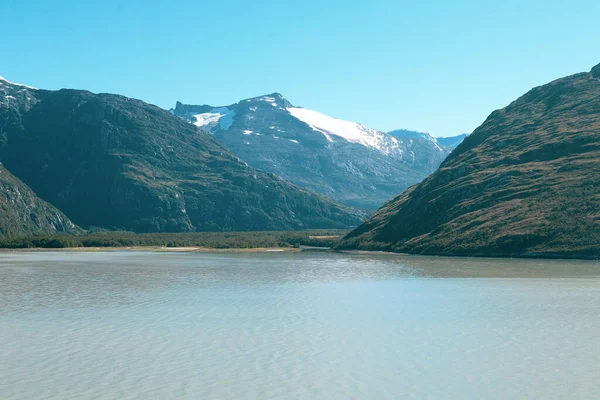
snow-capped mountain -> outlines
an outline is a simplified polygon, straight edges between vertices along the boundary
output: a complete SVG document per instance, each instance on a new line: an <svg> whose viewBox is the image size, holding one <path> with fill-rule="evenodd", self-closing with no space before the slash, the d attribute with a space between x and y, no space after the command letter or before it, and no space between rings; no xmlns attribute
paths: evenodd
<svg viewBox="0 0 600 400"><path fill-rule="evenodd" d="M433 137L431 134L427 133L403 129L400 129L387 132L391 135L397 138L417 138L426 140L435 144L433 145L452 150L457 147L469 134L463 134L454 136L444 137Z"/></svg>
<svg viewBox="0 0 600 400"><path fill-rule="evenodd" d="M294 106L279 93L267 95L243 100L230 106L186 105L178 102L172 112L176 115L211 133L243 160L253 167L277 174L292 182L347 204L368 209L375 209L408 187L420 181L434 171L451 150L439 144L433 137L393 135L373 129L359 123L341 120L316 111Z"/></svg>
<svg viewBox="0 0 600 400"><path fill-rule="evenodd" d="M17 86L23 88L35 90L39 90L37 88L30 86L22 84L16 83L9 81L3 77L1 75L0 77L0 84L8 86Z"/></svg>

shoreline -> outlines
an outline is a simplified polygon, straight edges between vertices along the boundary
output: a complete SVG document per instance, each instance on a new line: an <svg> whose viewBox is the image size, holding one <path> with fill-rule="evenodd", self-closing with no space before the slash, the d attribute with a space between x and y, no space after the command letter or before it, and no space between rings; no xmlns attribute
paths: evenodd
<svg viewBox="0 0 600 400"><path fill-rule="evenodd" d="M600 261L600 256L588 256L580 255L574 256L547 254L523 255L494 255L474 254L470 255L458 254L424 254L400 252L395 252L375 250L335 250L329 247L302 246L298 247L267 247L245 248L218 248L194 246L177 247L157 246L116 246L112 247L76 247L54 248L0 248L0 253L29 252L98 252L141 251L163 253L240 253L289 253L312 252L329 252L350 255L369 255L392 256L427 257L481 259L497 259L546 260L567 260Z"/></svg>
<svg viewBox="0 0 600 400"><path fill-rule="evenodd" d="M77 247L55 248L0 248L0 253L21 252L106 252L129 251L169 252L189 253L194 252L212 252L233 253L274 252L278 253L283 252L302 252L302 248L273 247L263 248L219 248L197 247L178 247L156 246L126 246L122 247Z"/></svg>
<svg viewBox="0 0 600 400"><path fill-rule="evenodd" d="M411 256L456 258L479 259L512 259L535 260L575 260L596 261L600 261L600 255L583 255L579 254L575 255L564 255L549 253L527 254L518 255L502 254L441 254L419 253L396 252L373 250L333 250L340 253L359 255L373 255L377 254L382 255L392 255Z"/></svg>

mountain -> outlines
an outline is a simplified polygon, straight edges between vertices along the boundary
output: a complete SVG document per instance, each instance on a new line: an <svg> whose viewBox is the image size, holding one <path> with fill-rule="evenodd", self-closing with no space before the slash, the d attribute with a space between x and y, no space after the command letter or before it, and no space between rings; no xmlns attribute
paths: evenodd
<svg viewBox="0 0 600 400"><path fill-rule="evenodd" d="M463 134L455 136L445 137L440 137L434 138L431 134L427 133L403 129L399 129L388 132L391 135L397 138L408 138L419 139L424 140L428 142L434 143L444 148L448 151L451 151L459 145L469 134Z"/></svg>
<svg viewBox="0 0 600 400"><path fill-rule="evenodd" d="M417 139L421 138L429 141L437 143L437 140L433 136L428 133L404 129L398 129L388 132L388 133L393 136L397 138L410 138Z"/></svg>
<svg viewBox="0 0 600 400"><path fill-rule="evenodd" d="M247 99L228 106L187 105L177 102L175 109L171 110L177 116L206 130L252 167L276 174L298 185L354 207L374 210L399 192L424 179L437 168L450 151L433 140L419 136L411 137L395 137L357 123L337 119L312 110L295 107L278 92L268 95Z"/></svg>
<svg viewBox="0 0 600 400"><path fill-rule="evenodd" d="M436 138L438 143L443 146L447 148L452 149L456 148L459 144L461 144L468 135L469 134L461 134L461 135L446 137L440 137Z"/></svg>
<svg viewBox="0 0 600 400"><path fill-rule="evenodd" d="M51 205L37 197L33 191L8 171L0 163L0 238L28 236L32 235L58 233L74 233L78 231L77 227L63 214Z"/></svg>
<svg viewBox="0 0 600 400"><path fill-rule="evenodd" d="M533 89L505 108L496 111L454 151L433 175L388 203L362 225L347 236L340 248L382 249L422 254L528 256L600 257L600 64L590 72L573 75Z"/></svg>
<svg viewBox="0 0 600 400"><path fill-rule="evenodd" d="M169 231L228 231L321 228L342 228L360 224L362 213L297 187L272 174L261 172L249 167L212 137L164 110L136 99L110 94L95 94L80 90L39 90L1 80L0 94L3 104L0 108L0 159L11 172L34 190L37 194L63 211L72 221L85 228L93 226L142 232Z"/></svg>

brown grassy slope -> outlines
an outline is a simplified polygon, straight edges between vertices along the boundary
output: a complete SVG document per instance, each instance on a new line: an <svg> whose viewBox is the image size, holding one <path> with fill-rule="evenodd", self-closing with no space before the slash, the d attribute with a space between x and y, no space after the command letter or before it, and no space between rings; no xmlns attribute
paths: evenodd
<svg viewBox="0 0 600 400"><path fill-rule="evenodd" d="M600 256L600 64L589 73L578 74L535 88L505 108L492 113L484 123L457 148L432 176L388 203L363 224L347 236L341 248L379 249L432 254L581 256Z"/></svg>

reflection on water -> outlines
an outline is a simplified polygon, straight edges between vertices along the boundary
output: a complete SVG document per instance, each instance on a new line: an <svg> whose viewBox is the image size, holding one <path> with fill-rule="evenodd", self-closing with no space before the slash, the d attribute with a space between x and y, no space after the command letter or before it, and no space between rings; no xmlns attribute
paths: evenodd
<svg viewBox="0 0 600 400"><path fill-rule="evenodd" d="M585 261L498 260L320 253L171 253L125 252L89 253L48 252L40 253L0 253L0 398L5 399L148 399L152 398L229 399L435 399L600 398L600 263Z"/></svg>

